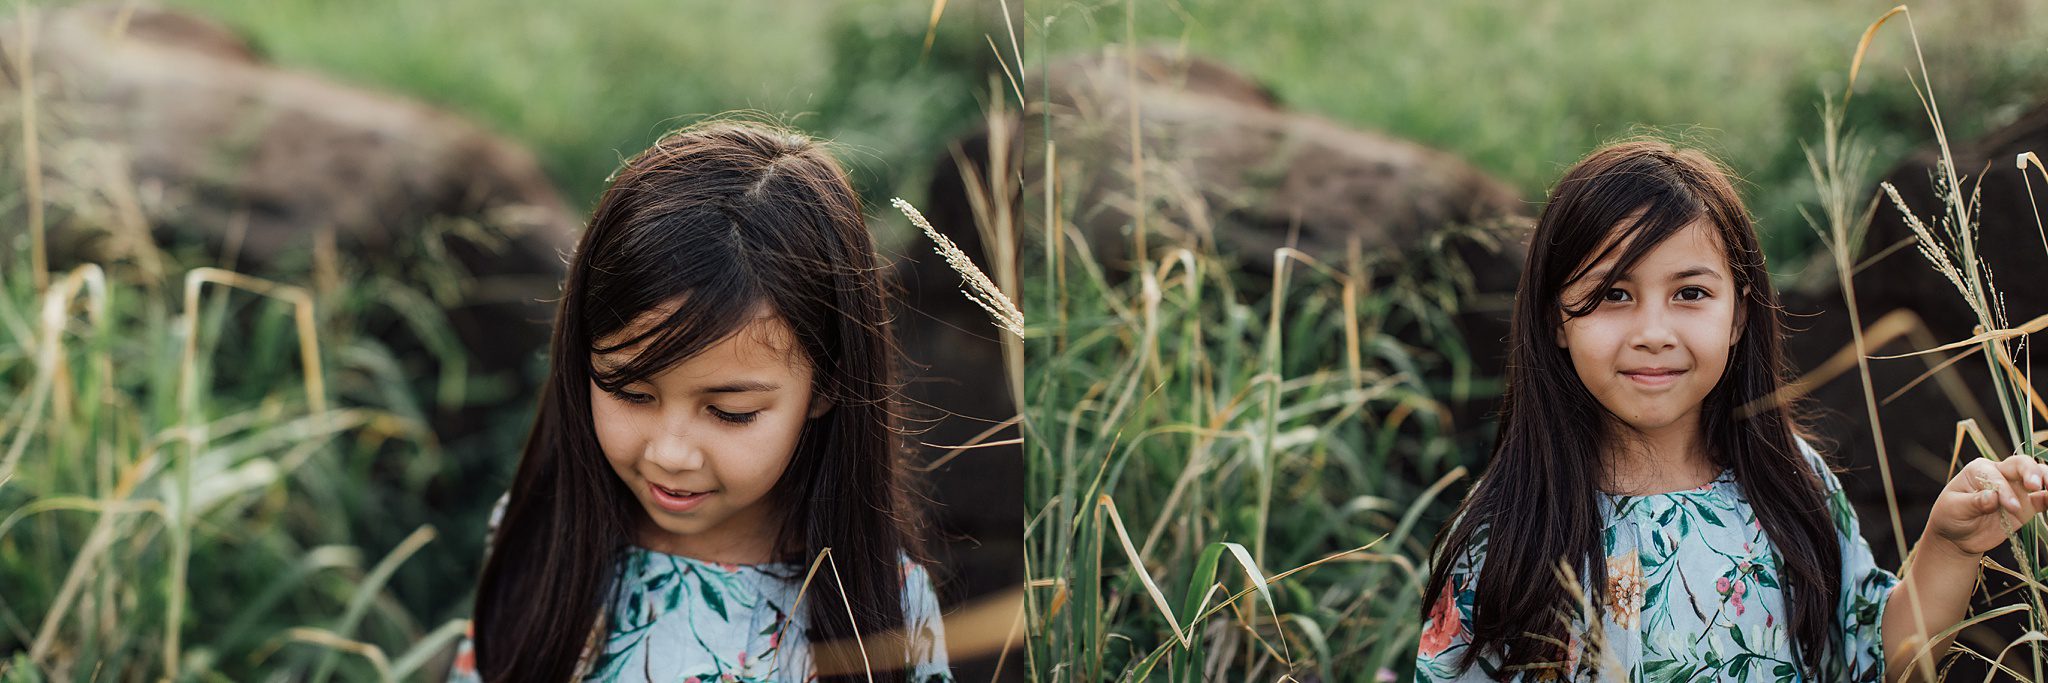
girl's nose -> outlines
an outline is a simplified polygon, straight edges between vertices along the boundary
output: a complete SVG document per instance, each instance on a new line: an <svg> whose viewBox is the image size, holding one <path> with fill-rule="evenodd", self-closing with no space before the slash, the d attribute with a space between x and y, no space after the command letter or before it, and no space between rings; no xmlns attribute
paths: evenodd
<svg viewBox="0 0 2048 683"><path fill-rule="evenodd" d="M703 468L705 458L701 445L688 428L678 426L665 430L651 442L647 456L654 464L670 472L679 472Z"/></svg>
<svg viewBox="0 0 2048 683"><path fill-rule="evenodd" d="M1677 344L1675 331L1669 321L1669 316L1660 309L1650 307L1640 316L1631 332L1630 345L1636 349L1652 353L1674 348Z"/></svg>

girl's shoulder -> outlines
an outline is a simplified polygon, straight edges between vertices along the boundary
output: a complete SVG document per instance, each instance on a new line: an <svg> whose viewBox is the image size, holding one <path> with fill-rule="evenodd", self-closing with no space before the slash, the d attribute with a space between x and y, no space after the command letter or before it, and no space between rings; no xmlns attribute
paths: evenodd
<svg viewBox="0 0 2048 683"><path fill-rule="evenodd" d="M1487 542L1491 526L1484 520L1474 520L1472 532L1462 548L1456 549L1456 556L1448 559L1449 574L1476 576L1484 564ZM1467 516L1462 513L1445 526L1446 532L1457 527L1465 522ZM1448 558L1434 557L1433 562L1444 562ZM1452 551L1447 547L1439 550L1439 553Z"/></svg>
<svg viewBox="0 0 2048 683"><path fill-rule="evenodd" d="M1834 469L1828 461L1806 437L1795 435L1794 440L1807 465L1820 480L1825 494L1832 495L1840 492L1842 488Z"/></svg>

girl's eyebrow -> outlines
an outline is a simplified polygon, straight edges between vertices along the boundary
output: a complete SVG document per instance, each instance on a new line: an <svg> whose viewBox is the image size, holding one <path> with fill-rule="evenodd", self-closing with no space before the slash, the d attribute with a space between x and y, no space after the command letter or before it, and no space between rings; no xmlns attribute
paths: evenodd
<svg viewBox="0 0 2048 683"><path fill-rule="evenodd" d="M1671 276L1670 280L1680 280L1695 277L1709 277L1715 279L1720 279L1720 274L1713 269L1706 266L1695 266L1679 271Z"/></svg>
<svg viewBox="0 0 2048 683"><path fill-rule="evenodd" d="M1721 276L1719 272L1707 266L1693 266L1674 273L1669 279L1675 281L1695 277L1707 277L1720 280ZM1587 273L1582 279L1588 281L1597 282L1605 279L1612 268L1600 268ZM1633 278L1627 272L1616 278L1616 282L1634 282Z"/></svg>
<svg viewBox="0 0 2048 683"><path fill-rule="evenodd" d="M780 385L757 380L737 380L717 385L701 388L697 391L704 394L733 393L772 392L781 389Z"/></svg>

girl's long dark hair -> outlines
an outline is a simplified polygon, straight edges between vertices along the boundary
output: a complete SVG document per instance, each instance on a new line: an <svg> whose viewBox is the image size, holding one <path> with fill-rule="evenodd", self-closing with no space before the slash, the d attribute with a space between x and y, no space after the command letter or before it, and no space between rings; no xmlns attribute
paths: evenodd
<svg viewBox="0 0 2048 683"><path fill-rule="evenodd" d="M650 377L740 330L764 304L791 326L814 371L814 389L833 406L804 425L791 461L771 494L785 514L778 541L786 560L806 565L827 547L838 572L820 570L805 599L809 641L818 644L902 627L900 557L920 557L902 467L887 288L859 202L838 165L810 138L755 123L718 122L670 134L625 164L604 192L569 267L555 322L548 377L477 592L474 645L480 672L486 682L570 679L583 645L597 634L618 552L632 541L644 509L608 464L593 431L589 386L619 386ZM639 336L599 348L599 343L640 315L672 301L681 303L671 316ZM600 375L588 359L642 342L646 345L624 366ZM818 661L819 670L857 671L860 663ZM908 669L902 662L875 661L878 669Z"/></svg>
<svg viewBox="0 0 2048 683"><path fill-rule="evenodd" d="M1434 564L1424 595L1424 617L1448 585L1453 564L1467 552L1484 551L1473 610L1473 629L1462 667L1485 655L1506 666L1567 662L1561 643L1571 642L1563 614L1597 626L1608 589L1596 485L1609 479L1601 455L1604 409L1577 377L1567 350L1554 344L1564 317L1591 313L1602 293L1660 243L1701 217L1713 224L1731 261L1744 328L1723 376L1700 408L1702 436L1718 464L1731 468L1777 554L1793 643L1805 668L1817 673L1841 648L1834 616L1839 590L1840 550L1819 479L1800 453L1795 408L1769 398L1751 415L1740 412L1762 397L1776 397L1790 375L1782 354L1783 318L1752 223L1724 169L1704 154L1654 141L1631 141L1598 149L1563 174L1538 220L1514 304L1506 385L1497 440L1489 465L1433 549ZM1593 264L1619 249L1618 263L1585 301L1562 301L1563 292ZM1571 565L1586 586L1596 613L1583 615L1556 573L1562 562ZM1621 231L1603 251L1612 226Z"/></svg>

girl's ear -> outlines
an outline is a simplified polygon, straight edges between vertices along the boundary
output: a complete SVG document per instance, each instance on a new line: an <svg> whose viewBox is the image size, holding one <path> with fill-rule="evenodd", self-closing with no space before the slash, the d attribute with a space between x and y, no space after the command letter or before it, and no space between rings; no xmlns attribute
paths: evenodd
<svg viewBox="0 0 2048 683"><path fill-rule="evenodd" d="M1735 346L1740 340L1746 325L1746 312L1749 305L1748 300L1749 288L1746 286L1741 288L1735 304L1734 313L1734 324L1731 332L1730 347Z"/></svg>
<svg viewBox="0 0 2048 683"><path fill-rule="evenodd" d="M814 419L819 417L830 411L834 406L833 400L821 393L814 392L812 395L807 415L807 419Z"/></svg>

